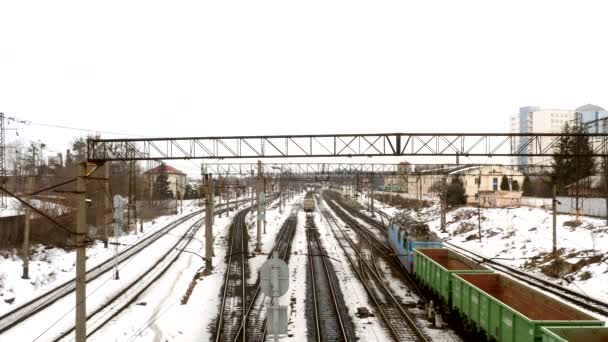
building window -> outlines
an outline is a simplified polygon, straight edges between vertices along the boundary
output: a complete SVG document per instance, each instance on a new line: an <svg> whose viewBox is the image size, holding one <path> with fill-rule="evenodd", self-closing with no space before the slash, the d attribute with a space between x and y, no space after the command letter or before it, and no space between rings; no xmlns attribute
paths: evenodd
<svg viewBox="0 0 608 342"><path fill-rule="evenodd" d="M493 178L493 191L497 191L498 189L498 178Z"/></svg>

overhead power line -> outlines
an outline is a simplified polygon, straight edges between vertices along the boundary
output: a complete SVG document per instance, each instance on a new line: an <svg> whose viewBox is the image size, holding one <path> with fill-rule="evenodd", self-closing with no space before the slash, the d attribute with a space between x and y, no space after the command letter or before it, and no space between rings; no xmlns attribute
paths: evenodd
<svg viewBox="0 0 608 342"><path fill-rule="evenodd" d="M68 126L48 123L39 122L13 117L8 117L7 119L14 122L19 123L26 125L31 125L61 129L81 131L88 132L98 133L102 133L116 135L128 136L147 137L154 137L149 135L136 134L124 132L119 132L105 131L94 129L85 128Z"/></svg>

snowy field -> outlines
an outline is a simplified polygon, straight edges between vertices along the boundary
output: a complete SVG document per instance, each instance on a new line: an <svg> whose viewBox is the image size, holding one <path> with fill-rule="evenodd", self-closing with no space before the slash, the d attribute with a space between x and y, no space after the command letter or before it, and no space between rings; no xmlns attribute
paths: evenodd
<svg viewBox="0 0 608 342"><path fill-rule="evenodd" d="M579 225L574 225L575 215L557 214L557 247L562 261L556 266L551 258L552 246L552 212L547 210L527 207L499 209L481 209L481 243L478 238L478 209L474 207L462 207L447 213L447 229L441 232L439 205L434 205L428 208L403 210L404 213L429 224L430 228L445 240L488 257L495 258L500 262L526 270L574 290L599 299L608 303L608 227L605 219L581 216ZM375 206L388 214L394 214L396 210L377 201ZM557 273L558 277L549 277Z"/></svg>
<svg viewBox="0 0 608 342"><path fill-rule="evenodd" d="M4 200L6 200L6 208L0 208L0 217L4 217L15 216L23 214L22 209L23 204L14 198L8 197ZM50 202L38 200L38 199L27 200L27 202L35 208L45 211L51 210L56 213L64 213L68 211L68 208L62 205Z"/></svg>

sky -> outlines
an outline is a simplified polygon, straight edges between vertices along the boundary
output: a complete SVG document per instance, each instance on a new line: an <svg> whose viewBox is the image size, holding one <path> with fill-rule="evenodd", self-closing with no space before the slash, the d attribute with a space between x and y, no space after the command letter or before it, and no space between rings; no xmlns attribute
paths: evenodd
<svg viewBox="0 0 608 342"><path fill-rule="evenodd" d="M608 77L606 23L607 3L600 1L256 1L0 1L0 112L32 123L17 125L20 139L45 141L50 151L65 151L72 139L88 132L40 125L45 124L94 130L109 138L124 136L184 136L391 132L508 132L510 116L522 106L537 105L543 108L573 109L589 102L608 108L606 85ZM188 173L198 172L196 162L179 162ZM9 131L9 143L16 138L16 131Z"/></svg>

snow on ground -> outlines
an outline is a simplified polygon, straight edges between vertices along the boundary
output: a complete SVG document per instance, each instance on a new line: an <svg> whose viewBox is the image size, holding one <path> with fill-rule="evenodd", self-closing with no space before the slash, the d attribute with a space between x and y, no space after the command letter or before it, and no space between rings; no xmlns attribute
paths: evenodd
<svg viewBox="0 0 608 342"><path fill-rule="evenodd" d="M193 217L174 229L173 234L166 234L146 248L120 265L120 280L114 280L111 272L103 275L87 283L87 313L91 313L102 305L111 297L121 292L124 287L131 283L152 266L168 251L172 249L175 243L199 217ZM75 295L71 294L53 304L30 319L3 333L3 337L10 341L30 340L35 337L37 341L55 340L62 332L74 326L73 312Z"/></svg>
<svg viewBox="0 0 608 342"><path fill-rule="evenodd" d="M320 235L320 239L334 269L344 296L345 303L348 308L349 314L355 326L356 334L360 341L386 341L391 339L383 327L378 317L360 318L356 317L357 309L361 307L367 308L372 311L373 305L369 300L367 293L354 272L344 252L340 246L330 226L326 219L322 219L318 213L315 213L315 223L318 229ZM334 227L334 229L341 229L345 225L335 214L334 216L341 227ZM305 283L302 281L303 291L306 291ZM321 206L327 206L323 201ZM335 234L340 234L337 230Z"/></svg>
<svg viewBox="0 0 608 342"><path fill-rule="evenodd" d="M404 283L400 279L395 278L387 264L382 259L379 263L381 269L382 269L390 289L404 304L415 305L419 300L418 296L410 291ZM414 313L418 318L418 325L423 327L424 333L431 337L433 341L462 341L453 331L449 330L433 328L431 323L422 318L424 313L419 308L413 308L409 310ZM378 230L371 226L368 223L357 217L347 213L349 217L353 218L360 224L373 232ZM375 205L376 209L382 208L388 212L398 212L396 208L387 206L382 203L375 201ZM344 231L355 240L356 236L352 230ZM344 223L336 216L337 221L344 225ZM322 241L325 246L326 240L324 236ZM363 288L363 295L368 296ZM335 246L340 248L336 241ZM372 213L366 212L369 216ZM319 223L316 224L319 228Z"/></svg>
<svg viewBox="0 0 608 342"><path fill-rule="evenodd" d="M261 253L255 253L255 256L249 258L249 266L250 270L248 280L249 285L253 284L257 281L258 271L262 265L268 258L269 253L274 246L277 235L282 225L291 213L294 204L300 203L303 199L299 196L294 196L293 200L286 200L281 213L279 211L278 204L278 200L271 203L266 211L266 223L265 234L263 225L261 229ZM246 220L249 238L249 247L250 254L254 252L257 243L256 239L257 233L257 211L253 210L247 215Z"/></svg>
<svg viewBox="0 0 608 342"><path fill-rule="evenodd" d="M288 337L281 338L283 340L296 342L303 341L307 341L307 334L308 334L306 322L306 304L305 299L307 295L306 288L306 276L307 270L306 266L308 262L307 251L307 243L305 227L306 217L304 211L298 212L298 220L291 251L289 266L290 270L290 288L287 294L290 302L286 303L286 298L281 298L281 305L288 305L289 322L288 327Z"/></svg>
<svg viewBox="0 0 608 342"><path fill-rule="evenodd" d="M465 207L449 212L447 216L447 232L440 232L440 219L432 212L438 210L434 207L427 211L418 213L418 217L428 217L429 226L443 238L455 244L480 253L488 257L497 258L499 262L540 273L551 274L553 268L550 256L552 249L552 215L550 211L532 208L492 209L481 209L482 242L478 241L478 221L477 208ZM575 221L575 216L558 214L557 219L557 245L561 257L564 261L559 270L559 283L574 290L608 302L608 228L604 219L580 217L581 225L576 227L570 225Z"/></svg>
<svg viewBox="0 0 608 342"><path fill-rule="evenodd" d="M215 320L220 302L219 296L225 273L225 263L226 247L230 225L238 211L231 211L228 217L216 218L213 227L215 239L214 246L213 272L198 282L186 305L181 304L182 297L186 292L194 276L204 265L203 260L198 256L188 253L182 254L176 264L152 286L133 304L111 323L94 335L91 341L153 341L157 342L174 341L209 341L212 337L208 326ZM198 240L194 240L184 249L204 255L203 232L199 231Z"/></svg>
<svg viewBox="0 0 608 342"><path fill-rule="evenodd" d="M26 201L33 207L43 211L50 211L56 213L63 213L67 212L68 208L62 205L50 202L37 199L27 199ZM23 214L22 210L23 204L16 199L12 197L6 197L6 208L0 208L0 217L17 216Z"/></svg>
<svg viewBox="0 0 608 342"><path fill-rule="evenodd" d="M556 266L551 256L553 236L552 229L552 211L530 207L511 208L481 208L481 243L478 238L478 227L479 219L477 207L463 207L447 212L447 229L441 232L440 223L440 209L437 203L429 207L417 209L406 209L402 211L413 218L424 222L444 240L488 257L494 258L499 262L525 270L534 272L536 276L545 278L576 291L608 302L608 227L605 219L584 216L580 217L580 225L574 225L575 216L566 214L557 214L557 245L562 262ZM377 201L375 207L387 213L394 212L394 208ZM547 276L558 272L558 278Z"/></svg>
<svg viewBox="0 0 608 342"><path fill-rule="evenodd" d="M215 218L214 233L216 237L214 244L214 271L198 282L186 305L181 305L181 297L186 291L193 277L203 264L202 260L196 256L189 254L182 255L174 267L138 299L137 303L146 305L132 305L111 324L94 336L93 341L105 341L110 336L119 341L206 341L211 339L210 326L216 318L220 302L220 293L225 273L225 257L229 228L237 211L232 211L229 217ZM271 209L267 209L267 221L266 234L262 234L262 246L263 254L249 259L250 274L250 282L255 282L258 274L257 270L267 258L267 254L274 245L274 240L281 226L291 211L292 204L300 203L301 198L297 197L285 205L281 215L275 202L270 205ZM247 218L250 240L250 251L255 247L255 223L255 214L249 213ZM186 248L204 254L204 247L199 241L194 241ZM289 300L284 296L281 305L287 305Z"/></svg>
<svg viewBox="0 0 608 342"><path fill-rule="evenodd" d="M66 250L59 248L49 248L39 244L32 247L29 265L29 280L22 279L22 259L19 253L7 253L0 260L0 315L9 311L62 283L74 278L75 270L75 250ZM135 232L117 238L120 244L129 245L134 244L140 239L149 235L159 229L199 208L192 203L185 201L183 213L179 215L172 215L162 216L152 221L144 223L144 233ZM103 262L114 255L114 247L104 248L103 242L97 241L87 248L87 270ZM128 247L120 246L118 251ZM111 238L112 243L115 238Z"/></svg>

